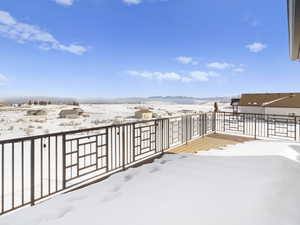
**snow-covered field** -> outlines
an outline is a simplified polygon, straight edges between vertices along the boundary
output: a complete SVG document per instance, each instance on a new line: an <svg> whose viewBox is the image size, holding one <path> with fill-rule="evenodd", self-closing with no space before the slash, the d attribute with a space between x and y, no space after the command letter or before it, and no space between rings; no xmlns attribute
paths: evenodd
<svg viewBox="0 0 300 225"><path fill-rule="evenodd" d="M133 116L138 107L145 108L151 108L153 112L163 117L170 115L170 114L174 116L179 115L181 110L192 110L196 112L207 112L213 110L213 106L214 102L205 102L201 104L182 105L178 104L173 104L154 102L155 103L135 104L83 104L79 106L82 110L83 109L88 117L82 117L75 119L63 119L59 118L59 112L64 109L71 109L75 106L59 105L37 106L7 107L0 107L0 140L28 136L64 131L96 127L112 124L113 122L120 121L130 121L135 120ZM48 114L44 116L27 116L26 114L29 109L41 109L46 110ZM228 108L229 104L219 103L219 108L224 109Z"/></svg>
<svg viewBox="0 0 300 225"><path fill-rule="evenodd" d="M214 150L207 152L202 152L197 155L167 155L151 164L146 165L117 174L104 181L81 190L59 196L33 207L29 207L8 215L0 217L0 225L99 225L104 224L115 225L123 224L138 225L164 225L168 224L177 225L187 224L224 225L300 225L300 216L299 212L300 202L300 144L295 142L281 141L254 141L246 143L227 147L223 150Z"/></svg>

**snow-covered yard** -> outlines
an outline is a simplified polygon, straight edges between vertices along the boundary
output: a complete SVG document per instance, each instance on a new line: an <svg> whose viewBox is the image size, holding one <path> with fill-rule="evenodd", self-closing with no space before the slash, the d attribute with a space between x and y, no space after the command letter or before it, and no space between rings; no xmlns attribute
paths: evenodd
<svg viewBox="0 0 300 225"><path fill-rule="evenodd" d="M300 144L295 142L281 141L254 141L233 146L229 146L224 150L214 150L207 152L202 152L197 155L167 155L151 164L146 165L117 174L102 182L74 192L62 195L33 207L26 208L14 213L0 217L0 225L113 225L125 224L136 225L181 225L186 224L221 225L300 225Z"/></svg>
<svg viewBox="0 0 300 225"><path fill-rule="evenodd" d="M125 121L129 122L135 120L133 116L138 107L151 108L154 113L163 117L167 117L169 114L173 116L178 116L182 115L181 110L191 110L197 112L208 112L213 110L214 102L205 102L201 104L186 104L182 105L180 104L162 103L128 104L83 104L79 106L86 113L87 117L82 116L76 119L58 118L61 110L71 109L76 106L58 105L36 106L10 107L0 107L0 140L15 138L66 131L71 130L83 129L108 125L115 121ZM38 116L27 116L26 114L28 110L45 110L48 115ZM219 103L219 108L222 110L231 110L229 103Z"/></svg>

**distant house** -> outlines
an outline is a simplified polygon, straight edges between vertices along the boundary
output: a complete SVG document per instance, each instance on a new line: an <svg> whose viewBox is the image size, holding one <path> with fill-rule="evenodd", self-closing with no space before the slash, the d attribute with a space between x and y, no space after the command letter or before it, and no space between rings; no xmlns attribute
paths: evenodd
<svg viewBox="0 0 300 225"><path fill-rule="evenodd" d="M62 118L75 119L79 117L80 115L77 110L72 109L69 109L65 110L61 110L59 114L59 117Z"/></svg>
<svg viewBox="0 0 300 225"><path fill-rule="evenodd" d="M135 112L135 118L140 119L146 119L144 120L148 119L152 119L153 117L153 112L147 109L142 109Z"/></svg>
<svg viewBox="0 0 300 225"><path fill-rule="evenodd" d="M300 116L300 93L259 93L257 94L242 94L240 101L239 108L239 112L244 113L270 114L279 115L293 115Z"/></svg>
<svg viewBox="0 0 300 225"><path fill-rule="evenodd" d="M27 116L40 116L47 115L47 111L43 110L28 110L27 112Z"/></svg>
<svg viewBox="0 0 300 225"><path fill-rule="evenodd" d="M78 115L83 115L84 114L84 110L83 110L80 108L74 108L72 109L78 113Z"/></svg>
<svg viewBox="0 0 300 225"><path fill-rule="evenodd" d="M12 105L7 103L1 102L0 103L0 107L5 107L10 106Z"/></svg>

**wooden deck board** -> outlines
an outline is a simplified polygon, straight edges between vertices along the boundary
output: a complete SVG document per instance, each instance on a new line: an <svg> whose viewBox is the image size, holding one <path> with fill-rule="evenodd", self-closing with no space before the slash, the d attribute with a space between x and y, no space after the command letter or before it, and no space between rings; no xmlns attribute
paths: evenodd
<svg viewBox="0 0 300 225"><path fill-rule="evenodd" d="M255 140L251 138L237 136L220 134L212 134L207 136L206 136L192 141L187 144L170 150L169 153L177 153L175 154L182 153L195 153L201 151L207 151L213 149L219 149L224 147L228 145L232 145L245 142Z"/></svg>

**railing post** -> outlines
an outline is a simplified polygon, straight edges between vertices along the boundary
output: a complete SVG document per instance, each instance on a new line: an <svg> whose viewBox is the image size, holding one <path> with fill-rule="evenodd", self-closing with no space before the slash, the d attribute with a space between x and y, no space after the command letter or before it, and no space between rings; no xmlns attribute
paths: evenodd
<svg viewBox="0 0 300 225"><path fill-rule="evenodd" d="M203 114L202 117L202 136L205 136L205 115L207 114Z"/></svg>
<svg viewBox="0 0 300 225"><path fill-rule="evenodd" d="M160 122L160 133L159 131L160 135L160 142L161 152L164 152L164 119L161 119Z"/></svg>
<svg viewBox="0 0 300 225"><path fill-rule="evenodd" d="M213 126L213 132L216 133L216 117L217 113L215 111L213 114L213 119L212 117L213 122L212 120Z"/></svg>
<svg viewBox="0 0 300 225"><path fill-rule="evenodd" d="M198 128L197 126L198 132L198 136L201 137L201 125L200 118L201 118L199 113L198 118Z"/></svg>
<svg viewBox="0 0 300 225"><path fill-rule="evenodd" d="M192 123L191 116L188 116L187 119L188 132L188 136L187 140L188 142L191 138L192 132Z"/></svg>
<svg viewBox="0 0 300 225"><path fill-rule="evenodd" d="M167 149L171 148L170 147L170 121L168 117L167 122Z"/></svg>
<svg viewBox="0 0 300 225"><path fill-rule="evenodd" d="M34 206L35 204L35 152L34 139L31 139L31 206Z"/></svg>
<svg viewBox="0 0 300 225"><path fill-rule="evenodd" d="M267 114L267 136L269 139L269 116Z"/></svg>
<svg viewBox="0 0 300 225"><path fill-rule="evenodd" d="M186 119L186 125L187 133L186 144L188 142L190 138L190 134L191 130L190 125L191 125L189 116L187 116Z"/></svg>
<svg viewBox="0 0 300 225"><path fill-rule="evenodd" d="M226 114L224 111L223 116L223 130L224 134L226 130L225 124L226 120Z"/></svg>
<svg viewBox="0 0 300 225"><path fill-rule="evenodd" d="M161 154L164 154L164 119L160 119L159 122L160 125L157 126L159 126L159 130L158 132L160 135L160 142Z"/></svg>
<svg viewBox="0 0 300 225"><path fill-rule="evenodd" d="M157 133L159 124L158 121L160 120L155 120L155 152L158 152L159 149L158 142L159 144L158 140L160 140L159 134L158 131Z"/></svg>
<svg viewBox="0 0 300 225"><path fill-rule="evenodd" d="M187 117L186 116L182 116L182 118L184 122L184 132L185 144L187 144Z"/></svg>
<svg viewBox="0 0 300 225"><path fill-rule="evenodd" d="M122 125L122 160L123 170L125 170L126 163L125 156L126 151L125 150L125 125Z"/></svg>
<svg viewBox="0 0 300 225"><path fill-rule="evenodd" d="M300 117L297 117L298 131L298 140L300 140Z"/></svg>
<svg viewBox="0 0 300 225"><path fill-rule="evenodd" d="M62 165L63 163L62 167L63 169L62 173L63 171L62 177L63 175L62 180L63 178L62 183L62 189L66 189L66 136L64 133L62 136Z"/></svg>
<svg viewBox="0 0 300 225"><path fill-rule="evenodd" d="M256 125L257 121L257 120L256 113L254 118L255 120L254 131L255 129L254 138L257 139L257 133L256 135L257 131L256 133L257 123Z"/></svg>
<svg viewBox="0 0 300 225"><path fill-rule="evenodd" d="M106 145L106 172L110 171L109 170L109 130L108 126L105 130L107 131L105 131L106 133L106 139L105 137L106 141L105 139Z"/></svg>
<svg viewBox="0 0 300 225"><path fill-rule="evenodd" d="M207 135L207 130L208 132L207 125L207 114L205 114L205 135Z"/></svg>
<svg viewBox="0 0 300 225"><path fill-rule="evenodd" d="M245 114L241 114L243 115L243 135L245 135L245 119L246 115Z"/></svg>
<svg viewBox="0 0 300 225"><path fill-rule="evenodd" d="M166 120L162 119L161 120L161 132L160 130L161 136L161 150L163 153L164 149L164 121Z"/></svg>
<svg viewBox="0 0 300 225"><path fill-rule="evenodd" d="M297 118L298 117L294 116L294 140L297 141Z"/></svg>

